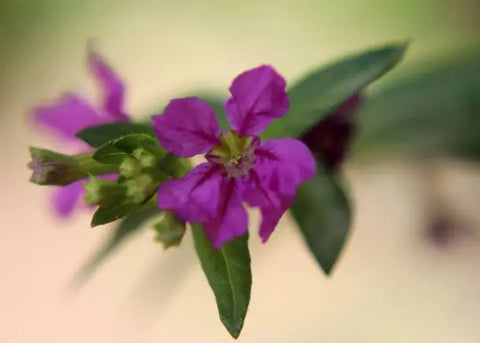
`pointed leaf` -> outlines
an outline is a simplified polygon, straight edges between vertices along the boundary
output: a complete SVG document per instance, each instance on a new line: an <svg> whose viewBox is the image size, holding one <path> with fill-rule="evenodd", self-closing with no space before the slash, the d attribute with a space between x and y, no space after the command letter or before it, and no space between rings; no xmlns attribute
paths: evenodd
<svg viewBox="0 0 480 343"><path fill-rule="evenodd" d="M120 164L128 155L128 154L118 149L115 145L115 139L102 145L94 152L93 157L96 161L101 163L108 164Z"/></svg>
<svg viewBox="0 0 480 343"><path fill-rule="evenodd" d="M125 158L133 154L136 149L142 148L154 154L156 158L161 159L167 156L167 151L161 147L158 141L153 137L147 134L141 133L131 133L109 141L98 147L93 156L96 161L107 164L120 164Z"/></svg>
<svg viewBox="0 0 480 343"><path fill-rule="evenodd" d="M84 141L88 144L93 147L98 147L112 140L123 136L128 134L135 133L144 133L155 137L155 134L151 125L151 124L130 123L122 122L115 123L109 123L87 128L80 131L75 135Z"/></svg>
<svg viewBox="0 0 480 343"><path fill-rule="evenodd" d="M124 217L137 211L141 208L141 204L130 202L119 202L113 206L103 207L99 207L95 212L92 218L91 223L91 227L102 225L112 222Z"/></svg>
<svg viewBox="0 0 480 343"><path fill-rule="evenodd" d="M204 272L215 295L220 318L222 322L230 333L234 338L238 337L243 326L250 298L252 278L250 266L250 256L248 248L248 235L246 234L225 244L219 249L215 251L210 241L205 236L202 226L198 224L193 224L192 229L195 247Z"/></svg>
<svg viewBox="0 0 480 343"><path fill-rule="evenodd" d="M329 174L320 166L319 166L315 177L305 183L298 188L296 200L291 208L291 212L310 250L325 273L330 274L334 265L337 260L346 240L349 230L351 222L351 212L348 200L343 190L333 175Z"/></svg>
<svg viewBox="0 0 480 343"><path fill-rule="evenodd" d="M292 137L298 137L304 134L314 125L334 112L333 110L348 98L353 95L388 71L400 61L406 49L406 44L398 44L374 49L352 56L343 59L311 73L291 87L289 91L290 108L287 115L274 121L267 129L262 136L263 138Z"/></svg>

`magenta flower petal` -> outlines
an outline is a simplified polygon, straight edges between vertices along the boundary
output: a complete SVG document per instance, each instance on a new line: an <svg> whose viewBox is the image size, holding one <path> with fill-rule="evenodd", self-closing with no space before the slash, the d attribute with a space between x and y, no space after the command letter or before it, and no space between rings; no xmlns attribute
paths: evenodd
<svg viewBox="0 0 480 343"><path fill-rule="evenodd" d="M75 134L80 130L92 125L96 125L104 121L97 113L91 104L74 94L66 94L56 103L52 105L38 107L34 109L34 118L36 122L54 131L63 137L72 140L76 140Z"/></svg>
<svg viewBox="0 0 480 343"><path fill-rule="evenodd" d="M169 180L164 183L159 187L157 197L158 205L160 209L175 211L184 221L197 222L205 222L215 217L219 201L220 193L221 176L217 168L208 163L203 163L193 169L182 178Z"/></svg>
<svg viewBox="0 0 480 343"><path fill-rule="evenodd" d="M207 103L200 99L195 97L190 98L176 99L171 101L164 111L163 115L158 115L152 116L152 122L158 138L163 147L175 155L182 157L191 157L198 154L206 152L219 143L219 136L221 132L213 110Z"/></svg>
<svg viewBox="0 0 480 343"><path fill-rule="evenodd" d="M313 176L315 172L316 166L315 160L311 153L304 143L298 140L291 138L283 138L281 139L275 139L264 141L256 150L257 159L256 161L255 170L266 187L281 194L294 194L296 187Z"/></svg>
<svg viewBox="0 0 480 343"><path fill-rule="evenodd" d="M212 243L215 249L219 248L226 242L242 235L248 231L248 217L246 212L242 205L240 195L241 192L240 183L237 183L235 179L222 179L221 191L215 217L204 224L204 229L208 238Z"/></svg>
<svg viewBox="0 0 480 343"><path fill-rule="evenodd" d="M257 158L254 169L251 171L247 185L243 194L243 198L250 206L259 207L262 217L259 234L263 242L266 242L284 213L291 205L295 198L297 186L313 176L315 172L315 162L313 157L308 149L304 144L297 140L289 138L264 141L256 151Z"/></svg>
<svg viewBox="0 0 480 343"><path fill-rule="evenodd" d="M268 187L269 176L261 171L259 175L256 171L252 171L249 178L246 182L245 188L241 198L251 206L260 208L261 218L259 234L263 242L266 242L275 228L284 213L292 204L295 198L295 188L291 194L283 194Z"/></svg>
<svg viewBox="0 0 480 343"><path fill-rule="evenodd" d="M288 97L285 89L286 83L282 76L277 73L271 66L264 65L253 69L249 70L239 75L233 82L230 88L231 96L225 103L225 109L229 121L232 127L237 131L240 136L249 135L257 135L265 129L275 118L283 116L287 112L289 105Z"/></svg>
<svg viewBox="0 0 480 343"><path fill-rule="evenodd" d="M53 204L55 212L61 217L67 217L71 215L79 203L84 192L83 185L88 179L83 179L65 186L57 188L53 195Z"/></svg>
<svg viewBox="0 0 480 343"><path fill-rule="evenodd" d="M279 206L272 206L266 205L260 206L260 211L262 218L261 220L259 234L263 243L265 243L273 232L279 221L283 215L288 209L292 204L295 198L295 195L280 195L279 198L280 202Z"/></svg>
<svg viewBox="0 0 480 343"><path fill-rule="evenodd" d="M122 81L109 65L103 60L103 58L94 51L90 51L88 60L90 69L92 73L101 86L103 94L103 107L105 112L112 121L128 121L129 119L127 115L123 111L124 96L125 92L125 87Z"/></svg>

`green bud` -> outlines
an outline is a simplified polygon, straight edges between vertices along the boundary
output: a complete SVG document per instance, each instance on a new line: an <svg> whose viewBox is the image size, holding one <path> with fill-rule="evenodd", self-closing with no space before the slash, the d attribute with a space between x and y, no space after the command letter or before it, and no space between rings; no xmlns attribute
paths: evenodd
<svg viewBox="0 0 480 343"><path fill-rule="evenodd" d="M30 147L31 160L27 166L33 171L30 181L40 185L65 185L86 177L90 174L102 174L114 172L116 167L111 165L101 164L94 160L91 154L65 155L50 150L33 147Z"/></svg>
<svg viewBox="0 0 480 343"><path fill-rule="evenodd" d="M143 174L139 176L129 180L125 181L126 191L127 196L132 202L137 203L141 203L153 194L159 183L149 174Z"/></svg>
<svg viewBox="0 0 480 343"><path fill-rule="evenodd" d="M172 246L176 246L180 244L184 235L186 228L185 222L178 218L175 214L170 211L164 211L161 218L153 227L156 233L155 241L163 243L164 250Z"/></svg>
<svg viewBox="0 0 480 343"><path fill-rule="evenodd" d="M132 153L135 158L139 161L141 166L145 168L151 168L155 167L158 163L158 159L156 155L148 150L144 148L137 148Z"/></svg>
<svg viewBox="0 0 480 343"><path fill-rule="evenodd" d="M191 169L191 164L189 160L185 159L179 158L172 154L167 154L161 161L159 165L159 169L164 173L174 178L178 178L182 176Z"/></svg>
<svg viewBox="0 0 480 343"><path fill-rule="evenodd" d="M104 180L100 179L96 176L92 175L89 182L85 183L83 186L86 191L86 195L84 196L84 200L88 203L92 205L109 206L118 202L125 198L125 187L117 182L110 180Z"/></svg>
<svg viewBox="0 0 480 343"><path fill-rule="evenodd" d="M127 178L132 178L137 176L141 174L142 170L142 167L138 161L134 158L127 156L129 157L125 157L119 167L119 171L121 175Z"/></svg>

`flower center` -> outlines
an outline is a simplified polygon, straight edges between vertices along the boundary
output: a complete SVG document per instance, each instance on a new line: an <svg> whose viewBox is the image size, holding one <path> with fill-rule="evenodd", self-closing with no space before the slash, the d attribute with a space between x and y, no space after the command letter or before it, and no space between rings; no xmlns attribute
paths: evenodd
<svg viewBox="0 0 480 343"><path fill-rule="evenodd" d="M226 177L237 178L247 175L250 170L253 166L255 159L254 149L258 146L259 140L258 138L249 136L239 137L235 131L231 130L222 134L220 137L221 144L217 146L210 151L206 155L207 160L220 166Z"/></svg>

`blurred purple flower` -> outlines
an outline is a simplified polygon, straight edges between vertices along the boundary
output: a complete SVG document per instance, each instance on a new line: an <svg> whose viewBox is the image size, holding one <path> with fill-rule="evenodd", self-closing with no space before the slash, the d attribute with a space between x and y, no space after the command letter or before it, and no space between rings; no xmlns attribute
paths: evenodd
<svg viewBox="0 0 480 343"><path fill-rule="evenodd" d="M209 105L200 99L195 97L172 100L163 113L152 117L153 125L159 140L163 147L178 157L190 157L205 152L207 161L197 166L180 179L170 180L161 185L158 191L158 204L160 208L172 210L184 221L203 223L206 234L216 249L228 241L245 233L248 229L248 218L242 202L254 207L259 207L262 217L259 234L263 242L268 239L283 214L290 206L295 198L297 186L315 174L315 160L306 146L301 142L293 138L274 139L261 142L258 136L274 119L282 116L287 112L289 105L285 81L271 66L261 66L238 75L230 87L231 97L225 102L225 109L229 122L234 130L222 133L213 111Z"/></svg>
<svg viewBox="0 0 480 343"><path fill-rule="evenodd" d="M69 93L64 95L54 103L49 105L36 107L33 111L35 123L47 129L54 135L66 141L69 145L77 148L78 152L87 152L90 148L75 136L77 132L85 128L108 122L121 121L129 121L129 117L123 110L125 87L122 81L116 74L96 52L90 50L88 56L88 65L91 73L100 86L103 96L102 104L96 106L77 94ZM54 194L53 206L57 214L62 217L66 217L70 215L78 204L81 197L84 193L83 185L88 179L84 179L58 188ZM106 175L102 178L113 178L113 175Z"/></svg>
<svg viewBox="0 0 480 343"><path fill-rule="evenodd" d="M334 114L325 119L320 122L304 135L301 139L311 150L315 154L319 155L324 162L327 169L335 172L341 165L346 157L351 139L354 133L354 118L358 109L361 104L362 98L360 94L356 94L348 99L338 107Z"/></svg>

